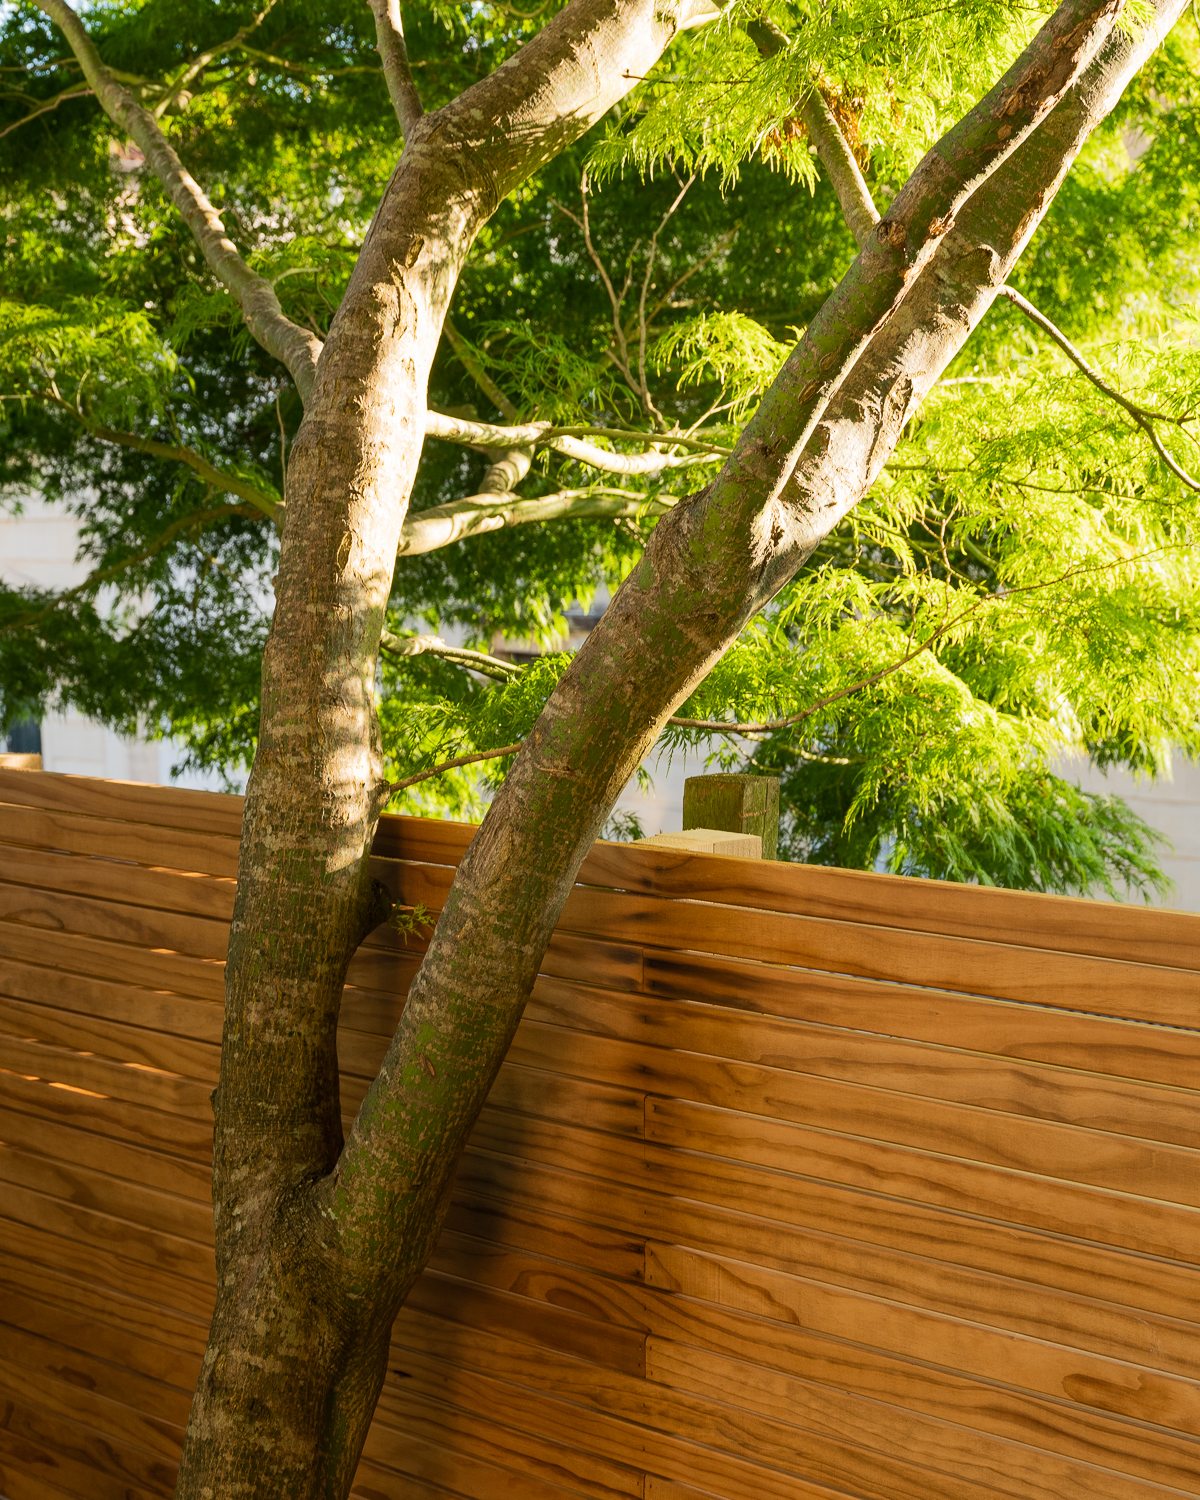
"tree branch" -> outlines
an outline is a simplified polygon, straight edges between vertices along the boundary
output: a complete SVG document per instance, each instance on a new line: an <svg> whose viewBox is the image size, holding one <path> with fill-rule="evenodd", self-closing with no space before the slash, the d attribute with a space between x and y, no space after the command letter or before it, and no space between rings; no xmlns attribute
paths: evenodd
<svg viewBox="0 0 1200 1500"><path fill-rule="evenodd" d="M522 667L493 656L467 648L450 646L439 637L430 635L399 637L388 631L384 631L381 638L381 649L394 656L403 657L430 654L462 667L504 679L520 674Z"/></svg>
<svg viewBox="0 0 1200 1500"><path fill-rule="evenodd" d="M834 392L841 386L872 338L889 321L953 225L957 212L1035 130L1091 62L1111 32L1124 0L1064 0L1005 74L972 109L937 142L915 168L839 284L819 310L744 431L731 467L751 493L766 490L770 499L779 497Z"/></svg>
<svg viewBox="0 0 1200 1500"><path fill-rule="evenodd" d="M443 330L461 364L477 385L510 422L517 423L519 419L518 409L491 378L467 342L457 329L448 315L443 322Z"/></svg>
<svg viewBox="0 0 1200 1500"><path fill-rule="evenodd" d="M654 475L667 469L686 468L722 457L729 451L700 440L658 433L641 433L634 430L578 428L559 428L547 423L532 423L507 427L468 421L430 410L426 418L426 435L469 446L506 449L524 445L549 448L588 466L610 473ZM690 448L692 452L681 454L650 453L639 455L628 455L611 452L576 438L576 431L625 440Z"/></svg>
<svg viewBox="0 0 1200 1500"><path fill-rule="evenodd" d="M215 490L232 494L246 501L281 528L285 509L283 504L248 482L218 469L196 451L185 446L165 444L133 433L109 428L94 422L81 410L58 395L51 395L48 400L75 418L91 435L103 441L185 464L196 472Z"/></svg>
<svg viewBox="0 0 1200 1500"><path fill-rule="evenodd" d="M801 104L800 117L834 188L847 223L860 250L864 247L879 216L856 159L831 110L814 83ZM744 29L762 57L768 58L781 52L788 44L787 34L773 22L764 17L746 22Z"/></svg>
<svg viewBox="0 0 1200 1500"><path fill-rule="evenodd" d="M50 100L32 110L19 120L12 122L0 131L0 140L18 128L47 113L56 110L60 104L69 100L90 96L94 90L86 88L71 88L63 91Z"/></svg>
<svg viewBox="0 0 1200 1500"><path fill-rule="evenodd" d="M386 786L389 799L398 791L440 775L449 770L476 763L516 753L522 747L523 741L493 750L471 754L455 758Z"/></svg>
<svg viewBox="0 0 1200 1500"><path fill-rule="evenodd" d="M638 361L639 391L645 412L661 432L666 430L667 424L651 397L647 381L646 362L648 322L646 311L646 302L652 274L657 259L659 235L666 227L696 179L694 171L667 210L651 237L638 305L638 328L639 332Z"/></svg>
<svg viewBox="0 0 1200 1500"><path fill-rule="evenodd" d="M414 556L436 550L459 540L518 525L561 519L638 517L645 514L662 515L677 503L676 497L645 495L639 492L593 488L561 491L546 496L526 499L514 494L479 494L408 516L404 525L397 555Z"/></svg>
<svg viewBox="0 0 1200 1500"><path fill-rule="evenodd" d="M178 80L166 90L151 112L155 120L160 119L185 90L190 82L211 62L228 51L236 49L255 30L259 27L277 1L267 0L266 4L245 27L241 28L231 39L199 55L186 67Z"/></svg>
<svg viewBox="0 0 1200 1500"><path fill-rule="evenodd" d="M288 369L304 402L311 394L321 340L286 317L270 282L252 271L232 243L214 206L180 161L155 120L111 74L76 12L63 0L36 0L37 5L60 27L79 62L89 85L105 112L138 145L187 224L214 275L238 302L248 329L262 347Z"/></svg>
<svg viewBox="0 0 1200 1500"><path fill-rule="evenodd" d="M1165 415L1141 407L1110 386L1067 337L1055 324L1012 287L1004 285L998 288L998 296L1004 297L1020 310L1027 318L1051 337L1098 390L1122 407L1148 439L1168 469L1183 483L1194 491L1200 492L1200 482L1184 469L1165 448L1151 424L1157 420L1175 420Z"/></svg>
<svg viewBox="0 0 1200 1500"><path fill-rule="evenodd" d="M880 217L853 152L837 121L818 88L814 85L801 105L800 116L828 174L848 225L861 251Z"/></svg>
<svg viewBox="0 0 1200 1500"><path fill-rule="evenodd" d="M375 20L378 49L388 90L403 134L406 140L425 113L411 72L398 0L368 0Z"/></svg>

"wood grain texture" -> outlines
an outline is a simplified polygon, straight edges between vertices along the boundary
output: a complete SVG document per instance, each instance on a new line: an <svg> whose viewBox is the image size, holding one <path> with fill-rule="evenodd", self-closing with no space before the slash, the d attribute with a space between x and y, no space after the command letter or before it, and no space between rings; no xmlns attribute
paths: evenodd
<svg viewBox="0 0 1200 1500"><path fill-rule="evenodd" d="M987 1052L870 1035L847 1028L757 1015L730 1008L638 996L636 1001L604 991L543 977L536 986L526 1015L529 1020L649 1045L891 1090L920 1098L938 1099L1102 1131L1200 1149L1200 1075L1185 1089L1098 1078L1093 1072L991 1057Z"/></svg>
<svg viewBox="0 0 1200 1500"><path fill-rule="evenodd" d="M224 958L209 960L105 938L53 929L50 937L38 926L0 920L0 956L32 964L43 964L50 953L54 968L66 976L109 980L224 1003Z"/></svg>
<svg viewBox="0 0 1200 1500"><path fill-rule="evenodd" d="M175 828L167 832L139 823L0 803L0 836L5 844L18 844L41 849L193 872L234 879L237 872L238 837Z"/></svg>
<svg viewBox="0 0 1200 1500"><path fill-rule="evenodd" d="M390 1371L354 1492L360 1500L570 1500L1138 1500L1200 1493L1200 917L850 873L597 843L548 950L524 1020L460 1167L442 1240L395 1327ZM0 770L0 1414L0 1491L15 1500L166 1499L214 1293L208 1166L240 799ZM353 958L339 1032L343 1112L351 1115L378 1066L426 947L380 928ZM388 816L380 824L372 870L400 899L440 908L474 827Z"/></svg>
<svg viewBox="0 0 1200 1500"><path fill-rule="evenodd" d="M24 773L0 768L0 801L17 806L116 819L159 828L212 833L240 839L243 797L156 785L47 773Z"/></svg>
<svg viewBox="0 0 1200 1500"><path fill-rule="evenodd" d="M716 1004L761 1014L1047 1063L1099 1073L1193 1087L1200 1074L1200 1032L1151 1027L1120 1019L1094 1018L1067 1011L932 990L914 986L698 954L648 950L644 954L645 992L666 999Z"/></svg>

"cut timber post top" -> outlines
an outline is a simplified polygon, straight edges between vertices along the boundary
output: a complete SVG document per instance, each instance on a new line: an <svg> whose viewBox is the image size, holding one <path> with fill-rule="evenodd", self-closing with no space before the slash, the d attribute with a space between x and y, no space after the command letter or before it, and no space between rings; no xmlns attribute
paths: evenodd
<svg viewBox="0 0 1200 1500"><path fill-rule="evenodd" d="M690 828L680 832L662 833L636 842L641 846L656 846L693 852L718 854L729 857L759 859L763 858L762 839L758 834L730 832L705 828Z"/></svg>

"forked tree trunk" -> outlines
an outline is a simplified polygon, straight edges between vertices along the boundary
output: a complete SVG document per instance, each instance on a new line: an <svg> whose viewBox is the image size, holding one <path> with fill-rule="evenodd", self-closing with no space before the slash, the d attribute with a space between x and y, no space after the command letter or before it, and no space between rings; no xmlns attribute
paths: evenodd
<svg viewBox="0 0 1200 1500"><path fill-rule="evenodd" d="M389 905L368 879L368 856L386 791L373 691L377 652L408 498L424 440L428 373L460 267L482 225L517 184L589 128L651 67L678 30L707 14L703 0L573 0L513 61L414 128L373 223L320 358L290 460L275 614L264 657L261 733L247 793L229 956L220 1083L215 1095L214 1199L217 1257L217 1304L186 1437L177 1495L192 1500L249 1496L328 1497L347 1493L383 1378L390 1322L436 1240L447 1169L435 1133L404 1108L392 1120L395 1150L410 1149L429 1185L420 1217L398 1238L384 1213L375 1225L365 1200L383 1200L368 1161L359 1161L356 1217L340 1211L337 1168L343 1145L336 1054L337 1017L348 960Z"/></svg>
<svg viewBox="0 0 1200 1500"><path fill-rule="evenodd" d="M343 1146L334 1037L342 985L352 952L379 916L366 862L384 792L372 691L375 659L406 502L423 440L426 379L455 277L476 231L513 185L595 120L660 53L676 24L651 0L627 7L575 0L514 62L416 129L380 209L325 348L291 463L276 615L265 658L262 733L248 792L229 965L214 1174L218 1262L218 1303L188 1433L177 1494L188 1499L345 1497L383 1378L391 1321L435 1243L456 1162L514 1032L543 954L579 866L621 789L675 707L869 486L913 410L982 316L1083 142L1158 39L1111 36L1112 9L1083 1L1064 7L1000 93L969 116L974 167L941 154L885 223L834 344L802 344L723 473L659 524L645 555L560 684L465 857L385 1062ZM1158 33L1175 20L1183 0L1159 0Z"/></svg>

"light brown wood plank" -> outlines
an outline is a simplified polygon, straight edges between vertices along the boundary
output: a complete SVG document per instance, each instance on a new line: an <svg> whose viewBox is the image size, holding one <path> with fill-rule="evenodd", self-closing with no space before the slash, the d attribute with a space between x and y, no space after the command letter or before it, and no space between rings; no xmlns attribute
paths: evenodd
<svg viewBox="0 0 1200 1500"><path fill-rule="evenodd" d="M62 894L0 882L0 923L40 930L43 956L48 942L56 941L49 935L64 932L117 941L143 948L162 948L193 957L224 960L228 939L228 923L88 897Z"/></svg>
<svg viewBox="0 0 1200 1500"><path fill-rule="evenodd" d="M74 1015L113 1021L219 1047L221 1041L223 1009L222 1005L142 987L65 973L59 969L0 958L0 994L15 1000L71 1011Z"/></svg>
<svg viewBox="0 0 1200 1500"><path fill-rule="evenodd" d="M385 1385L373 1425L389 1427L397 1437L412 1432L450 1454L505 1467L534 1480L599 1500L617 1500L617 1496L640 1500L643 1486L641 1470L621 1461L619 1454L603 1457L573 1443L569 1427L547 1435L508 1425L496 1408L481 1414L432 1395L413 1391L409 1382L392 1381Z"/></svg>
<svg viewBox="0 0 1200 1500"><path fill-rule="evenodd" d="M1063 1235L1083 1235L1156 1255L1162 1248L1156 1237L1165 1225L1155 1206L1034 1176L809 1127L789 1125L675 1101L647 1100L647 1138L665 1146L712 1154L724 1160L765 1167L835 1185L961 1213L969 1213ZM1188 1210L1180 1210L1167 1225L1185 1237L1189 1230ZM722 1167L711 1174L717 1182L728 1180ZM692 1180L701 1181L710 1174L703 1168Z"/></svg>
<svg viewBox="0 0 1200 1500"><path fill-rule="evenodd" d="M809 1277L845 1288L938 1310L943 1313L1089 1350L1200 1380L1200 1325L1195 1321L1196 1301L1176 1307L1176 1316L1154 1314L1088 1296L1035 1285L1022 1278L999 1276L877 1246L831 1246L801 1232L795 1238L792 1264ZM1200 1294L1200 1275L1194 1277L1196 1291Z"/></svg>
<svg viewBox="0 0 1200 1500"><path fill-rule="evenodd" d="M5 843L82 855L94 855L105 858L229 878L237 877L238 837L174 829L165 834L157 827L103 818L0 803L0 838Z"/></svg>
<svg viewBox="0 0 1200 1500"><path fill-rule="evenodd" d="M189 1241L209 1252L213 1235L211 1207L205 1203L103 1173L77 1163L60 1161L0 1142L0 1182L71 1202L75 1206L114 1217L156 1232Z"/></svg>
<svg viewBox="0 0 1200 1500"><path fill-rule="evenodd" d="M117 1062L61 1047L23 1039L8 1033L0 1033L0 1069L24 1076L88 1091L208 1124L211 1120L211 1084L134 1064Z"/></svg>
<svg viewBox="0 0 1200 1500"><path fill-rule="evenodd" d="M38 772L18 772L0 768L0 801L17 806L111 818L146 825L240 837L243 797L147 784Z"/></svg>
<svg viewBox="0 0 1200 1500"><path fill-rule="evenodd" d="M510 1356L519 1347L510 1340L491 1336L486 1344L493 1357L482 1372L465 1377L463 1371L429 1356L425 1344L442 1346L455 1332L436 1320L410 1319L406 1310L399 1319L389 1367L404 1370L399 1390L427 1390L460 1404L497 1412L513 1425L552 1435L556 1429L569 1431L574 1442L600 1454L634 1457L645 1468L695 1478L706 1474L723 1500L836 1500L845 1500L846 1491L754 1464L711 1447L701 1447L643 1424L655 1389L642 1380L550 1354L541 1367L565 1400L561 1403L522 1389L529 1381L527 1360ZM481 1347L474 1329L465 1332L473 1348Z"/></svg>
<svg viewBox="0 0 1200 1500"><path fill-rule="evenodd" d="M601 1316L613 1301L598 1294L588 1298L585 1311L574 1310L578 1303L558 1307L531 1297L468 1283L428 1270L417 1280L405 1306L452 1321L503 1334L525 1342L569 1354L592 1363L642 1374L644 1334L635 1329L610 1323ZM564 1274L560 1282L569 1291L579 1284L580 1272Z"/></svg>
<svg viewBox="0 0 1200 1500"><path fill-rule="evenodd" d="M794 1399L790 1409L778 1400L761 1410L739 1399L745 1392L733 1381L726 1392L701 1385L699 1392L669 1379L654 1383L672 1370L647 1368L648 1383L625 1382L623 1416L684 1440L833 1485L844 1485L856 1494L961 1500L969 1496L989 1496L1011 1484L1025 1500L1090 1500L1099 1492L1109 1500L1148 1500L1163 1493L1160 1487L1117 1472L1071 1461L1021 1443L1002 1441L966 1428L795 1380L785 1382ZM440 1399L470 1408L484 1427L502 1410L504 1419L524 1428L532 1418L529 1408L547 1399L524 1394L506 1400L493 1381L485 1383L427 1360L418 1374L408 1361L407 1378L395 1387L395 1405L404 1403L419 1423L422 1409L414 1398L432 1385ZM750 1366L729 1364L750 1380L756 1373Z"/></svg>
<svg viewBox="0 0 1200 1500"><path fill-rule="evenodd" d="M47 1158L86 1167L117 1178L181 1196L211 1207L211 1170L204 1162L186 1160L61 1124L57 1121L11 1109L0 1103L0 1142Z"/></svg>
<svg viewBox="0 0 1200 1500"><path fill-rule="evenodd" d="M1073 1069L994 1058L985 1053L872 1035L850 1029L750 1014L731 1008L639 996L636 1000L587 986L541 978L525 1013L529 1020L638 1043L891 1090L921 1099L935 1099L1200 1150L1200 1073L1187 1089L1100 1077Z"/></svg>
<svg viewBox="0 0 1200 1500"><path fill-rule="evenodd" d="M1013 1000L1195 1029L1200 1025L1200 985L1178 970L868 925L623 894L576 886L568 900L560 923L564 930L640 942L644 947L683 948Z"/></svg>
<svg viewBox="0 0 1200 1500"><path fill-rule="evenodd" d="M7 1326L19 1328L31 1335L56 1343L64 1349L101 1358L107 1363L135 1373L156 1384L171 1386L180 1392L191 1393L201 1368L202 1350L180 1350L144 1336L136 1331L89 1316L75 1308L70 1309L44 1302L11 1287L5 1296L3 1317Z"/></svg>
<svg viewBox="0 0 1200 1500"><path fill-rule="evenodd" d="M1194 1380L1163 1374L1142 1364L1115 1360L890 1301L674 1247L654 1246L647 1249L647 1289L622 1289L631 1301L640 1295L654 1315L652 1334L803 1376L790 1335L791 1326L911 1358L917 1349L925 1362L1043 1395L1160 1426L1194 1437L1200 1436L1200 1388ZM652 1287L681 1294L651 1302Z"/></svg>
<svg viewBox="0 0 1200 1500"><path fill-rule="evenodd" d="M376 1421L369 1430L363 1456L379 1471L405 1477L401 1488L393 1479L390 1496L407 1493L407 1478L412 1475L423 1483L445 1486L457 1496L465 1496L472 1500L531 1500L570 1500L569 1492L540 1478L483 1461L432 1442L415 1433L399 1433L385 1421Z"/></svg>
<svg viewBox="0 0 1200 1500"><path fill-rule="evenodd" d="M0 1453L7 1444L22 1445L27 1453L39 1453L36 1463L40 1469L43 1462L40 1452L52 1455L54 1467L46 1475L62 1486L85 1483L90 1487L81 1493L97 1500L138 1500L152 1496L171 1500L178 1466L163 1458L114 1441L111 1437L40 1409L21 1399L5 1402L5 1424L0 1430ZM19 1461L21 1455L19 1446L13 1456Z"/></svg>
<svg viewBox="0 0 1200 1500"><path fill-rule="evenodd" d="M964 1430L1008 1439L1038 1466L1048 1452L1097 1469L1114 1471L1189 1494L1200 1493L1200 1442L1106 1413L1089 1411L1069 1403L1029 1397L988 1382L962 1377L907 1358L882 1355L857 1345L815 1336L806 1345L803 1380L717 1353L653 1338L647 1341L647 1375L664 1383L776 1416L785 1423L811 1399L841 1401L845 1392L872 1399L867 1411L880 1403L937 1417ZM1109 1493L1110 1484L1093 1479L1091 1493Z"/></svg>
<svg viewBox="0 0 1200 1500"><path fill-rule="evenodd" d="M4 1346L0 1357L11 1381L25 1374L42 1382L51 1382L60 1389L60 1404L68 1410L70 1388L91 1392L180 1431L186 1423L191 1397L190 1390L137 1372L104 1357L103 1352L76 1349L24 1329L13 1323L4 1323Z"/></svg>
<svg viewBox="0 0 1200 1500"><path fill-rule="evenodd" d="M1192 1088L1200 1072L1200 1033L944 992L714 956L647 950L645 954L645 992L666 999L710 1003L771 1015L1096 1072Z"/></svg>
<svg viewBox="0 0 1200 1500"><path fill-rule="evenodd" d="M0 1034L90 1054L124 1064L131 1064L205 1083L210 1090L216 1084L220 1058L219 1045L194 1041L140 1025L89 1015L80 1011L12 999L0 993ZM71 988L68 984L61 985L64 994ZM0 1039L0 1057L5 1043Z"/></svg>
<svg viewBox="0 0 1200 1500"><path fill-rule="evenodd" d="M0 1199L0 1226L10 1219L72 1242L79 1247L91 1247L198 1282L206 1289L215 1285L215 1259L211 1249L190 1240L146 1227L81 1204L6 1181Z"/></svg>
<svg viewBox="0 0 1200 1500"><path fill-rule="evenodd" d="M30 1265L52 1267L53 1274L70 1279L81 1291L77 1294L85 1298L95 1292L101 1303L110 1293L141 1302L150 1318L160 1309L208 1328L212 1316L216 1282L210 1284L122 1256L95 1242L82 1243L10 1218L0 1221L6 1253Z"/></svg>
<svg viewBox="0 0 1200 1500"><path fill-rule="evenodd" d="M103 1138L150 1147L169 1156L200 1164L206 1173L211 1165L212 1121L199 1120L71 1087L61 1087L37 1077L29 1078L0 1070L0 1104L46 1121L61 1123ZM185 1168L182 1176L194 1181L194 1174Z"/></svg>
<svg viewBox="0 0 1200 1500"><path fill-rule="evenodd" d="M54 931L50 937L38 927L0 921L0 956L32 964L45 964L48 956L52 958L54 968L68 978L79 975L147 987L224 1004L224 959L209 960L81 934Z"/></svg>
<svg viewBox="0 0 1200 1500"><path fill-rule="evenodd" d="M821 1125L833 1119L845 1133L933 1152L948 1151L960 1159L1200 1208L1200 1152L972 1106L911 1097L894 1089L905 1081L901 1069L886 1073L879 1088L624 1042L527 1021L523 1023L508 1054L515 1062L628 1088L806 1124Z"/></svg>
<svg viewBox="0 0 1200 1500"><path fill-rule="evenodd" d="M77 1382L63 1380L26 1366L18 1368L0 1356L0 1404L6 1399L25 1400L44 1411L75 1421L173 1463L178 1461L184 1433L183 1427L131 1407ZM49 1358L61 1360L63 1350Z"/></svg>
<svg viewBox="0 0 1200 1500"><path fill-rule="evenodd" d="M153 868L115 859L28 848L0 842L0 869L8 883L54 892L114 900L157 911L172 911L229 923L232 913L236 881L162 867Z"/></svg>
<svg viewBox="0 0 1200 1500"><path fill-rule="evenodd" d="M792 913L819 918L964 937L1195 970L1200 969L1200 915L1105 902L773 861L746 861L680 851L598 842L585 860L578 879L585 883L631 891Z"/></svg>
<svg viewBox="0 0 1200 1500"><path fill-rule="evenodd" d="M1127 905L771 861L748 863L715 856L597 841L578 875L583 884L660 896L675 897L978 939L1152 964L1200 971L1200 917L1191 913L1137 908ZM381 856L456 866L476 830L474 825L387 816L381 819L375 849Z"/></svg>
<svg viewBox="0 0 1200 1500"><path fill-rule="evenodd" d="M644 1273L645 1242L639 1237L580 1222L562 1215L523 1209L518 1205L502 1205L486 1199L457 1195L446 1216L444 1233L463 1236L511 1249L524 1250L604 1274L640 1281Z"/></svg>
<svg viewBox="0 0 1200 1500"><path fill-rule="evenodd" d="M178 1312L173 1308L150 1303L135 1289L125 1293L97 1285L94 1280L82 1281L51 1264L28 1263L7 1250L0 1250L0 1285L6 1297L29 1298L53 1308L66 1320L67 1336L39 1329L44 1335L74 1347L78 1329L91 1328L98 1332L78 1334L84 1348L92 1348L92 1337L99 1339L94 1352L139 1369L138 1363L119 1360L120 1341L166 1345L173 1355L184 1354L198 1362L203 1353L209 1328L208 1321ZM10 1321L27 1326L20 1317L13 1315ZM171 1378L157 1371L153 1378Z"/></svg>
<svg viewBox="0 0 1200 1500"><path fill-rule="evenodd" d="M478 825L447 820L427 819L385 813L380 818L372 853L394 859L457 865L477 830Z"/></svg>
<svg viewBox="0 0 1200 1500"><path fill-rule="evenodd" d="M1010 942L984 941L842 920L662 898L576 885L560 917L560 929L599 938L634 940L646 947L688 949L880 979L1193 1028L1200 1027L1200 981L1194 967L1186 971L1162 965L1064 953ZM401 864L395 868L393 891L404 903L441 909L454 872L443 866ZM1200 935L1199 916L1191 919Z"/></svg>
<svg viewBox="0 0 1200 1500"><path fill-rule="evenodd" d="M549 1164L536 1160L542 1148L525 1134L521 1160L473 1146L464 1155L456 1175L455 1196L547 1210L613 1228L803 1274L812 1261L828 1268L878 1246L950 1266L962 1266L1174 1318L1195 1300L1196 1266L1104 1247L1090 1242L981 1219L969 1213L931 1209L878 1195L838 1189L796 1177L731 1163L687 1162L650 1144L635 1151L609 1149L607 1181L564 1168L561 1153Z"/></svg>

